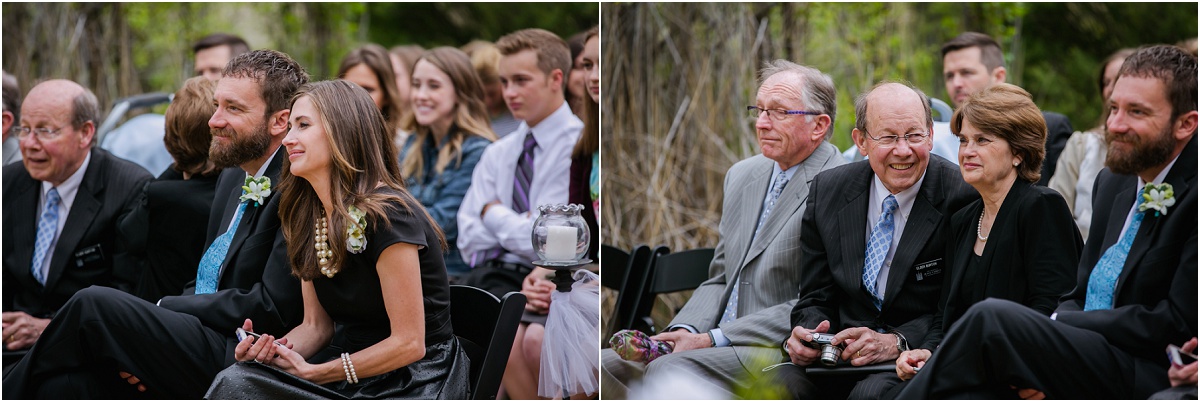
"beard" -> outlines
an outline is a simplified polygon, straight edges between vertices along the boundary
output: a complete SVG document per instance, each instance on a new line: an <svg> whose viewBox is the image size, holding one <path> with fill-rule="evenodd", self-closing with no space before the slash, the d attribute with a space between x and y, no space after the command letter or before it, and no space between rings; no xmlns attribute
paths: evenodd
<svg viewBox="0 0 1200 402"><path fill-rule="evenodd" d="M266 119L261 124L250 133L241 134L230 128L218 129L212 129L212 136L217 137L224 137L233 140L227 143L222 143L214 140L211 144L209 154L210 160L219 168L235 167L263 156L270 145L271 140Z"/></svg>

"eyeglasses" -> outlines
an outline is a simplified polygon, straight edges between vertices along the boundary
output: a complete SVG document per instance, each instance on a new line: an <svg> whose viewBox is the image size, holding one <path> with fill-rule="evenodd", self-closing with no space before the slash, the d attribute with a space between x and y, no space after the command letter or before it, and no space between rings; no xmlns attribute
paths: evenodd
<svg viewBox="0 0 1200 402"><path fill-rule="evenodd" d="M765 111L773 121L782 121L786 119L791 115L820 115L824 113L810 111L777 109L772 109L760 108L756 106L747 106L747 110L750 117L757 118Z"/></svg>
<svg viewBox="0 0 1200 402"><path fill-rule="evenodd" d="M880 147L887 148L897 146L901 137L910 146L919 146L924 144L928 141L929 135L925 133L912 133L901 136L893 135L887 135L877 138L872 136L864 130L864 134L869 138L875 141Z"/></svg>
<svg viewBox="0 0 1200 402"><path fill-rule="evenodd" d="M31 133L34 134L39 141L51 141L58 137L66 126L55 129L45 128L31 128L21 126L23 127L15 127L12 129L17 135L19 140L23 140L28 137Z"/></svg>

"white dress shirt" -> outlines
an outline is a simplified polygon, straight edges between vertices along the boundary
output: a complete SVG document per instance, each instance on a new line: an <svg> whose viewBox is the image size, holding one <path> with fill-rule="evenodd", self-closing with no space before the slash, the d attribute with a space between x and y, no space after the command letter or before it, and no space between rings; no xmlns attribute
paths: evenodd
<svg viewBox="0 0 1200 402"><path fill-rule="evenodd" d="M531 128L524 121L510 135L506 135L485 149L472 175L472 181L458 212L459 235L457 244L465 261L470 264L473 255L500 247L508 252L501 258L506 261L520 260L527 263L537 259L531 240L532 223L538 214L536 207L547 204L567 204L570 178L571 153L581 134L583 122L576 117L565 102L559 108L536 126ZM514 175L518 159L523 152L525 136L531 129L537 145L534 151L534 176L530 184L529 197L530 212L518 214L511 209ZM480 217L484 205L499 200L499 204L489 207L485 216Z"/></svg>
<svg viewBox="0 0 1200 402"><path fill-rule="evenodd" d="M35 226L45 208L45 201L50 190L56 188L61 200L61 204L58 209L57 224L56 232L47 249L45 257L40 268L43 278L48 278L48 270L54 254L58 240L61 236L70 211L90 162L91 151L89 150L83 162L77 170L63 182L56 187L46 181L41 181L41 197L38 202L38 208L35 217Z"/></svg>
<svg viewBox="0 0 1200 402"><path fill-rule="evenodd" d="M894 227L892 241L880 270L878 278L876 282L878 295L884 295L886 291L887 280L894 255L902 236L919 190L928 171L927 168L919 180L911 187L894 195L898 204L898 208L893 214ZM869 244L871 232L882 216L882 203L890 193L878 177L873 175L867 214L866 239Z"/></svg>

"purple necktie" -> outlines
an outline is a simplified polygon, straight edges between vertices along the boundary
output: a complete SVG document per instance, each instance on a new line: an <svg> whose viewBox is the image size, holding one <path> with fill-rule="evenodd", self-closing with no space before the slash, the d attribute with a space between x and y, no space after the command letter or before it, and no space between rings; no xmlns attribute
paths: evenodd
<svg viewBox="0 0 1200 402"><path fill-rule="evenodd" d="M534 173L534 150L537 144L531 131L525 137L524 146L523 151L518 161L514 175L513 204L513 211L517 213L523 213L530 210L530 199L529 192Z"/></svg>

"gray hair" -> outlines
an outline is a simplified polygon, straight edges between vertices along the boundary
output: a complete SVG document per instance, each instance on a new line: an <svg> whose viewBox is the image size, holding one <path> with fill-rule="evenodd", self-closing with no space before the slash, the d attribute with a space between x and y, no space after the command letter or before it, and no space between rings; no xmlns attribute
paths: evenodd
<svg viewBox="0 0 1200 402"><path fill-rule="evenodd" d="M926 127L932 126L931 108L929 99L925 93L910 83L905 81L901 82L897 81L885 80L874 85L869 90L862 93L857 96L854 101L855 109L855 128L864 133L868 132L866 125L866 116L868 105L868 98L870 93L882 86L890 84L899 84L904 86L915 92L919 97L922 104L925 115L925 121Z"/></svg>
<svg viewBox="0 0 1200 402"><path fill-rule="evenodd" d="M97 98L91 90L81 87L82 91L73 98L73 107L71 125L77 129L82 128L87 121L92 121L94 125L99 125L99 106Z"/></svg>
<svg viewBox="0 0 1200 402"><path fill-rule="evenodd" d="M3 110L12 113L14 117L14 122L20 121L20 114L21 96L18 83L14 76L5 72L2 81L3 105Z"/></svg>
<svg viewBox="0 0 1200 402"><path fill-rule="evenodd" d="M830 125L832 129L836 114L836 91L834 87L832 77L814 68L802 65L784 59L778 59L765 63L760 73L759 87L771 77L780 73L792 73L802 78L802 84L797 88L801 93L801 102L808 108L820 113L827 114L830 118ZM805 115L806 121L811 121L813 116ZM826 134L825 141L829 141L831 136Z"/></svg>

